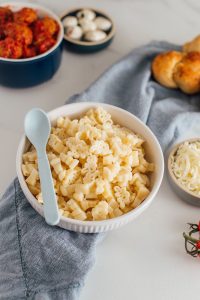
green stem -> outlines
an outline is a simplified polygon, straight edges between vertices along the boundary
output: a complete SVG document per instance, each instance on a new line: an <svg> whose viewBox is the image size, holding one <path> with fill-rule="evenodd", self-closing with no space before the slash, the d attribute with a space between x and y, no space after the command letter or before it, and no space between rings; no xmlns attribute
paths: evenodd
<svg viewBox="0 0 200 300"><path fill-rule="evenodd" d="M183 236L186 240L190 240L192 242L197 243L198 241L198 240L188 235L187 235L184 231Z"/></svg>

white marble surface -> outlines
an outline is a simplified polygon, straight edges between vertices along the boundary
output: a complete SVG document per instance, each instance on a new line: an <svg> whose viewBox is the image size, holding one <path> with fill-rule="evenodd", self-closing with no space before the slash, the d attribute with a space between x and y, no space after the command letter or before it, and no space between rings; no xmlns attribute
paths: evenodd
<svg viewBox="0 0 200 300"><path fill-rule="evenodd" d="M33 88L17 90L0 87L0 138L1 142L0 153L0 191L1 195L15 174L15 155L20 136L23 131L23 119L26 112L33 107L40 107L46 110L50 110L63 104L70 95L82 91L108 67L135 47L148 42L153 39L158 40L167 40L179 44L191 38L199 33L200 23L199 13L200 9L200 2L196 0L118 0L70 0L66 1L62 0L40 0L31 2L38 2L49 7L59 14L65 9L72 7L86 5L103 9L112 15L116 23L117 35L112 45L106 50L96 54L82 56L64 51L62 65L58 72L52 80L42 85ZM121 229L107 235L104 241L98 246L96 264L87 279L86 285L81 296L81 300L127 300L131 299L140 300L186 300L199 297L199 262L185 254L182 233L186 228L186 223L198 221L199 215L199 209L187 205L179 199L175 195L170 189L165 177L160 191L151 207L132 223Z"/></svg>

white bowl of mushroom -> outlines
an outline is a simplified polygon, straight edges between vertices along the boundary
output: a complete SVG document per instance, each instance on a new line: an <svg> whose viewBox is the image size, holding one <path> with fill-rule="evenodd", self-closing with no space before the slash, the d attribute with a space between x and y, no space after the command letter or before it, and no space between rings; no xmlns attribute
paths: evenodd
<svg viewBox="0 0 200 300"><path fill-rule="evenodd" d="M64 28L64 39L69 49L79 52L93 52L98 51L108 46L112 41L114 37L115 33L115 28L113 20L105 13L99 10L90 8L80 8L76 9L72 9L62 14L61 18Z"/></svg>

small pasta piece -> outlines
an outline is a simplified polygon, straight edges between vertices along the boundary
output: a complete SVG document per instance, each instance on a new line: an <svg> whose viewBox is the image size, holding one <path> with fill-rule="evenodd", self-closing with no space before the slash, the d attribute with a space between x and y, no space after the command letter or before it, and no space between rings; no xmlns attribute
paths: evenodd
<svg viewBox="0 0 200 300"><path fill-rule="evenodd" d="M112 199L108 200L108 203L111 208L114 209L119 207L118 203L115 198L110 198Z"/></svg>
<svg viewBox="0 0 200 300"><path fill-rule="evenodd" d="M27 163L29 164L25 163L27 164L22 164L22 172L25 177L28 177L31 173L33 169L37 170L37 165L32 163Z"/></svg>
<svg viewBox="0 0 200 300"><path fill-rule="evenodd" d="M37 196L40 192L40 186L34 185L36 186L31 186L33 185L28 184L28 187L31 193L35 196Z"/></svg>
<svg viewBox="0 0 200 300"><path fill-rule="evenodd" d="M73 195L73 199L74 199L78 202L82 202L84 199L84 194L81 192L77 193L74 193Z"/></svg>
<svg viewBox="0 0 200 300"><path fill-rule="evenodd" d="M98 141L96 141L91 145L90 150L91 153L97 155L104 156L102 155L107 155L111 153L108 143L107 143L102 140Z"/></svg>
<svg viewBox="0 0 200 300"><path fill-rule="evenodd" d="M130 206L126 206L122 209L123 213L126 213L132 210L132 207Z"/></svg>
<svg viewBox="0 0 200 300"><path fill-rule="evenodd" d="M132 167L135 167L139 165L139 156L138 151L133 151L132 154L133 161L132 162Z"/></svg>
<svg viewBox="0 0 200 300"><path fill-rule="evenodd" d="M135 208L138 206L146 199L150 192L144 185L141 185L139 189L135 199L132 204L132 207Z"/></svg>
<svg viewBox="0 0 200 300"><path fill-rule="evenodd" d="M75 192L78 193L83 193L84 195L88 195L90 193L91 187L92 186L91 183L88 183L84 184L76 184L75 187Z"/></svg>
<svg viewBox="0 0 200 300"><path fill-rule="evenodd" d="M55 158L58 157L52 152L50 152L47 154L49 162Z"/></svg>
<svg viewBox="0 0 200 300"><path fill-rule="evenodd" d="M119 183L118 184L118 185L123 186L127 186L128 182L132 179L132 173L129 169L125 167L121 167L121 168L118 174L115 179L115 182Z"/></svg>
<svg viewBox="0 0 200 300"><path fill-rule="evenodd" d="M110 182L113 181L113 180L115 176L115 173L114 175L111 169L112 168L106 167L104 167L103 170L103 178L108 181Z"/></svg>
<svg viewBox="0 0 200 300"><path fill-rule="evenodd" d="M96 171L97 167L98 158L94 155L89 155L87 158L87 159L81 171L81 174L85 175L86 174L89 172L91 172L92 173Z"/></svg>
<svg viewBox="0 0 200 300"><path fill-rule="evenodd" d="M86 173L84 177L83 178L83 183L87 183L94 182L98 176L99 174L99 172L97 171L93 171L95 172L90 172Z"/></svg>
<svg viewBox="0 0 200 300"><path fill-rule="evenodd" d="M26 183L29 185L35 186L37 181L38 179L39 181L39 175L37 170L33 168L29 176L29 177L26 178Z"/></svg>
<svg viewBox="0 0 200 300"><path fill-rule="evenodd" d="M48 144L55 152L60 154L62 152L66 152L66 148L63 144L61 140L54 134L51 134L49 139Z"/></svg>
<svg viewBox="0 0 200 300"><path fill-rule="evenodd" d="M70 169L74 169L77 165L78 167L79 161L78 159L75 159L72 157L70 152L67 153L69 154L62 153L60 154L60 158L62 162L66 164Z"/></svg>
<svg viewBox="0 0 200 300"><path fill-rule="evenodd" d="M115 158L112 154L108 155L107 155L103 157L103 165L110 165L116 162L117 160L116 156Z"/></svg>
<svg viewBox="0 0 200 300"><path fill-rule="evenodd" d="M65 176L63 182L61 183L65 186L69 185L74 184L76 180L77 180L80 175L80 168L76 168L74 169L69 169L65 171Z"/></svg>
<svg viewBox="0 0 200 300"><path fill-rule="evenodd" d="M63 216L67 218L70 217L70 212L66 210L63 210Z"/></svg>
<svg viewBox="0 0 200 300"><path fill-rule="evenodd" d="M62 167L60 158L57 157L53 159L50 162L50 163L53 168L55 172L58 176L59 180L61 181L66 177L66 173L67 171L62 168L64 167Z"/></svg>
<svg viewBox="0 0 200 300"><path fill-rule="evenodd" d="M115 195L116 199L119 204L120 208L123 209L124 209L125 206L130 204L130 194L126 189L125 187L116 186L114 187Z"/></svg>
<svg viewBox="0 0 200 300"><path fill-rule="evenodd" d="M96 193L95 192L91 192L86 195L86 199L96 199L97 197Z"/></svg>
<svg viewBox="0 0 200 300"><path fill-rule="evenodd" d="M68 129L69 125L70 125L71 121L68 117L64 117L64 121L62 123L62 128Z"/></svg>
<svg viewBox="0 0 200 300"><path fill-rule="evenodd" d="M103 220L107 218L109 211L109 206L107 202L105 201L100 201L92 210L92 215L94 220Z"/></svg>
<svg viewBox="0 0 200 300"><path fill-rule="evenodd" d="M102 179L98 179L95 181L96 187L96 191L95 189L96 195L98 195L105 193L104 192L105 187L104 180Z"/></svg>
<svg viewBox="0 0 200 300"><path fill-rule="evenodd" d="M105 199L108 200L113 199L114 197L114 192L112 188L112 186L106 179L104 182L104 190L103 194L102 194Z"/></svg>
<svg viewBox="0 0 200 300"><path fill-rule="evenodd" d="M75 187L76 185L74 184L65 186L61 184L60 187L60 192L62 196L66 197L71 198L75 191Z"/></svg>
<svg viewBox="0 0 200 300"><path fill-rule="evenodd" d="M76 219L81 220L85 220L87 217L86 213L81 208L76 202L75 200L71 199L67 202L68 209L71 210L71 216Z"/></svg>
<svg viewBox="0 0 200 300"><path fill-rule="evenodd" d="M86 158L88 153L88 146L85 141L81 140L78 139L74 137L71 137L67 139L66 144L68 148L69 148L71 152L73 157L76 158L80 158L78 157L85 158Z"/></svg>
<svg viewBox="0 0 200 300"><path fill-rule="evenodd" d="M90 109L86 114L86 115L90 120L92 124L93 125L97 125L98 123L96 119L95 113L93 109Z"/></svg>
<svg viewBox="0 0 200 300"><path fill-rule="evenodd" d="M62 128L64 123L64 118L60 116L60 118L59 116L56 122L56 124L58 128Z"/></svg>
<svg viewBox="0 0 200 300"><path fill-rule="evenodd" d="M73 137L78 131L78 120L76 119L74 120L69 122L67 128L67 134L71 137Z"/></svg>
<svg viewBox="0 0 200 300"><path fill-rule="evenodd" d="M131 180L130 183L130 184L134 185L133 184L137 185L137 182L141 183L147 186L148 188L150 185L150 181L148 177L144 174L138 173L138 172L133 175Z"/></svg>
<svg viewBox="0 0 200 300"><path fill-rule="evenodd" d="M36 150L32 150L32 151L24 153L23 156L23 162L35 162L37 158L37 154Z"/></svg>
<svg viewBox="0 0 200 300"><path fill-rule="evenodd" d="M113 122L111 118L111 116L107 111L106 112L103 108L99 107L95 110L96 120L101 124L103 124L108 123L113 124Z"/></svg>
<svg viewBox="0 0 200 300"><path fill-rule="evenodd" d="M86 211L91 208L95 207L98 203L98 201L90 200L85 200L81 202L80 205L83 210Z"/></svg>
<svg viewBox="0 0 200 300"><path fill-rule="evenodd" d="M113 215L114 217L118 217L122 215L123 215L123 211L119 208L115 208L114 210L113 208Z"/></svg>

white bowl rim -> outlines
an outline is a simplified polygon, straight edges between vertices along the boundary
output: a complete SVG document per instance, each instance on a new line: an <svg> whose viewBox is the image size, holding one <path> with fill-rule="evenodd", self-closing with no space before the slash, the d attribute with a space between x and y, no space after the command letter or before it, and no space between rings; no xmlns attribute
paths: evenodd
<svg viewBox="0 0 200 300"><path fill-rule="evenodd" d="M63 40L64 34L64 29L61 21L57 15L54 12L47 8L41 5L35 4L37 3L19 2L2 2L1 4L0 2L0 7L9 6L13 6L21 8L26 7L35 9L40 10L45 12L49 15L56 20L59 25L60 31L55 45L54 46L44 53L30 58L21 58L17 59L7 58L0 57L0 61L8 62L12 63L13 62L21 63L26 62L30 62L38 59L38 60L43 58L49 54L50 54L60 45Z"/></svg>
<svg viewBox="0 0 200 300"><path fill-rule="evenodd" d="M161 185L164 173L164 159L162 150L160 145L156 137L149 127L144 123L137 117L131 113L119 107L112 105L104 103L96 102L78 102L76 103L72 103L61 106L54 109L48 112L48 115L51 119L51 115L57 111L62 111L62 109L71 106L77 106L77 109L81 105L89 109L89 106L94 107L101 106L105 108L113 108L124 114L127 114L133 118L142 126L143 126L148 133L151 137L155 144L158 150L160 157L160 172L158 177L157 175L157 182L155 182L151 190L149 195L139 206L132 210L120 216L110 219L103 220L97 221L83 221L75 219L68 218L61 215L60 222L69 223L74 225L92 227L96 225L100 225L104 226L113 223L118 223L118 222L122 223L125 218L126 220L128 216L133 215L137 216L149 206L155 197ZM25 133L21 139L18 147L16 159L16 169L18 178L22 189L26 197L31 199L30 202L28 198L29 203L34 202L37 206L41 208L42 206L32 194L28 188L27 184L25 182L24 177L22 173L21 166L21 155L24 144L26 140ZM44 218L43 210L42 207L42 214Z"/></svg>

